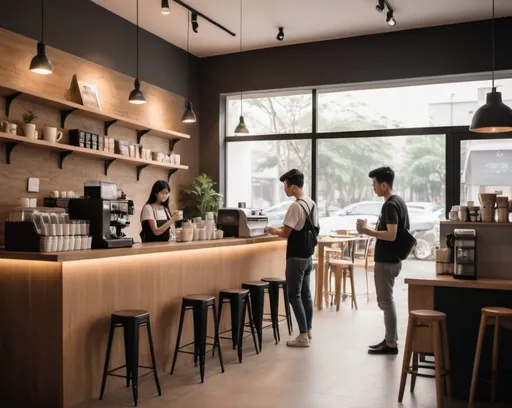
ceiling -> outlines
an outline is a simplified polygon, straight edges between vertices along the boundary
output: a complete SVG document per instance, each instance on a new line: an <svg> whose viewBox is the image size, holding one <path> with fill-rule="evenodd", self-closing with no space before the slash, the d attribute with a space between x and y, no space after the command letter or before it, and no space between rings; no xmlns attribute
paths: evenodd
<svg viewBox="0 0 512 408"><path fill-rule="evenodd" d="M389 0L394 10L394 16L397 22L395 27L388 26L385 20L386 13L378 13L375 9L378 0L243 0L243 51L249 50L386 32L487 19L492 17L492 0ZM199 33L190 32L190 53L201 57L240 52L240 0L182 0L238 35L233 37L199 17ZM170 0L171 13L163 16L160 11L161 0L139 0L139 23L142 28L181 48L187 48L187 27L189 19L187 10ZM136 0L90 0L135 24L136 18ZM496 17L512 16L512 0L495 0ZM285 38L282 42L275 40L279 25L284 27Z"/></svg>

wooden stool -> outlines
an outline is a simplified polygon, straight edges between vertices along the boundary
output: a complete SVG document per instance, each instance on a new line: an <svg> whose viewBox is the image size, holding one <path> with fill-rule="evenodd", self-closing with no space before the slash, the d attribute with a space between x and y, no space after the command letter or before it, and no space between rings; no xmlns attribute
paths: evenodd
<svg viewBox="0 0 512 408"><path fill-rule="evenodd" d="M500 307L485 307L481 309L481 319L476 350L471 384L469 402L470 407L474 403L481 353L484 339L485 331L487 325L494 325L494 333L492 359L491 392L491 402L495 402L498 371L498 356L499 344L500 318L512 318L512 309Z"/></svg>
<svg viewBox="0 0 512 408"><path fill-rule="evenodd" d="M417 376L432 378L436 379L437 407L442 408L444 405L444 391L442 379L444 377L448 397L451 398L451 385L449 355L446 326L446 316L444 313L432 310L410 310L405 348L398 401L402 403L408 373L412 375L411 380L411 392L414 391ZM430 369L434 368L430 366L420 365L418 362L419 353L425 352L425 350L417 350L415 342L416 328L430 326L432 330L432 336L433 352L435 360L435 375L422 374L418 372L419 368ZM413 356L413 363L410 367L411 356Z"/></svg>
<svg viewBox="0 0 512 408"><path fill-rule="evenodd" d="M350 281L351 289L351 307L356 309L358 309L356 296L354 276L354 264L352 261L345 259L334 259L329 261L329 265L334 267L335 281L335 286L334 299L336 306L336 311L339 311L340 307L342 292L345 297L346 295L346 278L348 277ZM342 282L343 284L343 290L342 287Z"/></svg>

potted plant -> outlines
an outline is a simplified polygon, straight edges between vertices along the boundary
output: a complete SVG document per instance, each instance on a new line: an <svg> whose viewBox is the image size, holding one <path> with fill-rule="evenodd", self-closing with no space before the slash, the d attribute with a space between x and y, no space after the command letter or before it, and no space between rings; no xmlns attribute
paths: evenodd
<svg viewBox="0 0 512 408"><path fill-rule="evenodd" d="M215 191L214 187L216 184L210 177L203 173L194 179L192 185L181 190L181 201L183 206L185 218L192 218L196 216L200 216L205 220L206 213L209 212L217 213L222 202L222 195Z"/></svg>
<svg viewBox="0 0 512 408"><path fill-rule="evenodd" d="M29 138L37 138L36 131L36 126L33 122L37 117L31 110L23 114L23 118L24 124L23 122L22 128L24 135Z"/></svg>

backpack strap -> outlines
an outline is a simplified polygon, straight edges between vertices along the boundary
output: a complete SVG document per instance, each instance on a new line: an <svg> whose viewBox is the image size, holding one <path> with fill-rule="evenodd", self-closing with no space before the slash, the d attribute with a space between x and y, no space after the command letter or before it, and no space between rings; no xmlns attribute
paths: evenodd
<svg viewBox="0 0 512 408"><path fill-rule="evenodd" d="M313 222L311 216L312 212L316 207L315 203L314 205L313 203L313 208L312 210L310 209L308 204L305 200L301 199L296 200L299 201L303 201L306 205L309 211L309 214L306 210L303 205L298 204L302 207L305 214L307 218L313 227L313 228L317 228L316 227Z"/></svg>

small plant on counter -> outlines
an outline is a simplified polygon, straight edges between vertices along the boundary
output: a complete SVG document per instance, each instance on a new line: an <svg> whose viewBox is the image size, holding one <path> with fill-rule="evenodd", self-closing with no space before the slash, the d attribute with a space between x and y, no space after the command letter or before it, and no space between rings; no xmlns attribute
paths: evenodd
<svg viewBox="0 0 512 408"><path fill-rule="evenodd" d="M204 173L195 178L191 186L185 188L181 191L182 195L181 199L184 210L185 218L190 218L199 215L204 219L207 212L214 212L216 215L222 202L222 195L215 191L214 187L216 184L209 176Z"/></svg>
<svg viewBox="0 0 512 408"><path fill-rule="evenodd" d="M30 123L36 119L37 119L37 116L31 111L29 111L23 114L23 119L24 123Z"/></svg>

